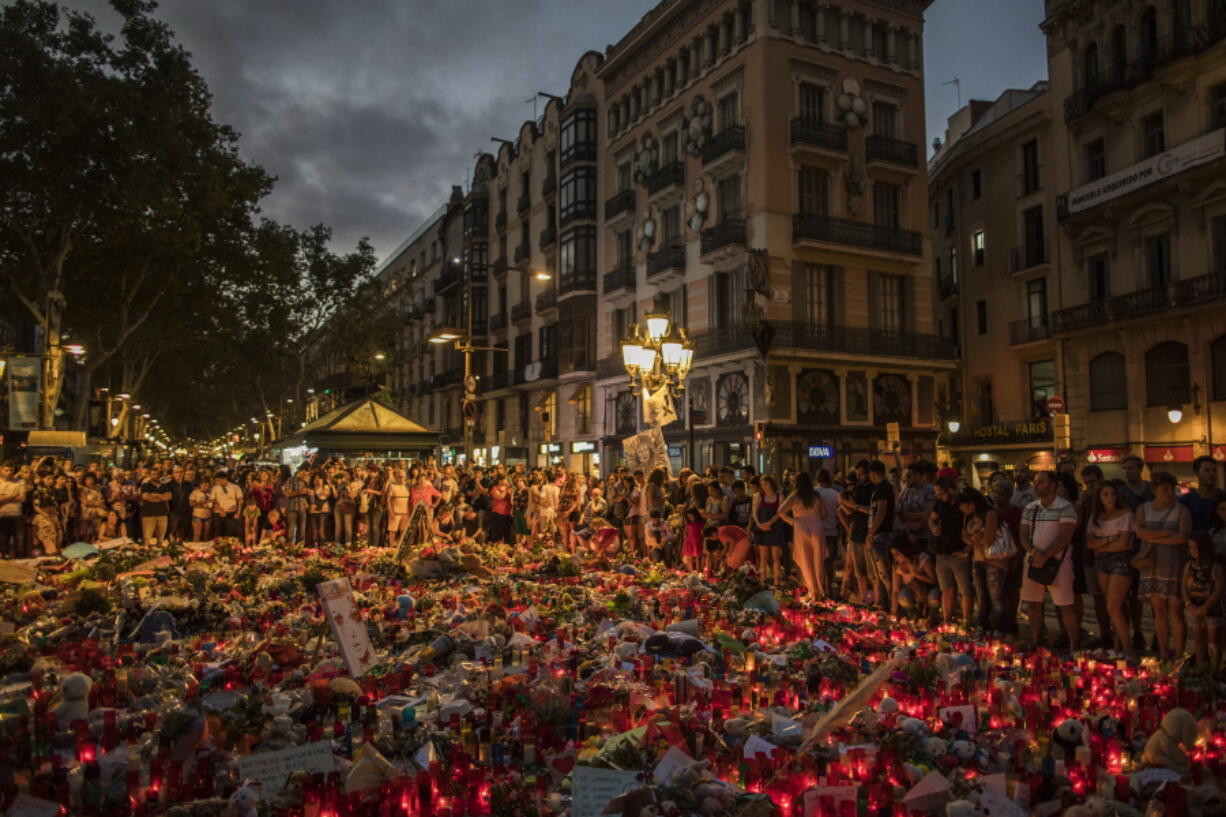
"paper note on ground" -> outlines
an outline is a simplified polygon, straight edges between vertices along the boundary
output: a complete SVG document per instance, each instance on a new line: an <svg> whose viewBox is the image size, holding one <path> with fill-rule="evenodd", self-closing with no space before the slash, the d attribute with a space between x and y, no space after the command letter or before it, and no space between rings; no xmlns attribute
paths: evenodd
<svg viewBox="0 0 1226 817"><path fill-rule="evenodd" d="M639 787L638 772L613 770L582 766L576 766L572 772L572 817L598 817L612 799Z"/></svg>
<svg viewBox="0 0 1226 817"><path fill-rule="evenodd" d="M273 752L260 753L241 757L239 761L241 777L260 783L262 796L267 799L282 789L290 773L299 770L327 773L335 771L335 763L330 740L324 740Z"/></svg>
<svg viewBox="0 0 1226 817"><path fill-rule="evenodd" d="M7 817L57 817L60 810L59 804L30 796L24 793L19 793L6 813Z"/></svg>

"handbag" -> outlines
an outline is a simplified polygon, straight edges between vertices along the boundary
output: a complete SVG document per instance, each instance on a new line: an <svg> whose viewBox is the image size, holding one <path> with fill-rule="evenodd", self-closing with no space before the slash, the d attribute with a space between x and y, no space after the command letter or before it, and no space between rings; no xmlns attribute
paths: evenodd
<svg viewBox="0 0 1226 817"><path fill-rule="evenodd" d="M1142 542L1136 554L1132 556L1129 563L1132 568L1139 570L1144 570L1153 567L1155 563L1156 547L1153 542Z"/></svg>
<svg viewBox="0 0 1226 817"><path fill-rule="evenodd" d="M1032 563L1028 564L1027 573L1028 578L1042 585L1047 586L1051 585L1056 580L1067 552L1062 551L1061 554L1049 557L1041 566L1037 566Z"/></svg>
<svg viewBox="0 0 1226 817"><path fill-rule="evenodd" d="M1005 523L1000 523L996 536L986 549L986 558L992 560L1002 560L1011 558L1017 553L1017 547L1010 530Z"/></svg>

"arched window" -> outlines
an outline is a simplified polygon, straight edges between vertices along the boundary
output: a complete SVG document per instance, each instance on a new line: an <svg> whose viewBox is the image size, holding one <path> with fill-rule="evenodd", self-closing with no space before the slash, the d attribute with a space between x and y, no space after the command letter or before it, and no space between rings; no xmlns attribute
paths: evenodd
<svg viewBox="0 0 1226 817"><path fill-rule="evenodd" d="M1126 28L1121 25L1115 28L1112 35L1112 66L1115 74L1114 79L1119 80L1123 78L1128 59L1127 38Z"/></svg>
<svg viewBox="0 0 1226 817"><path fill-rule="evenodd" d="M1083 57L1083 84L1085 88L1093 88L1098 84L1099 78L1099 51L1097 43L1090 43L1085 50Z"/></svg>
<svg viewBox="0 0 1226 817"><path fill-rule="evenodd" d="M1117 352L1105 352L1091 360L1089 369L1090 377L1090 407L1092 411L1123 409L1127 407L1125 364L1124 356Z"/></svg>
<svg viewBox="0 0 1226 817"><path fill-rule="evenodd" d="M1189 402L1191 393L1189 364L1187 347L1182 343L1171 341L1153 346L1146 354L1145 358L1147 385L1147 405L1152 406L1164 406Z"/></svg>
<svg viewBox="0 0 1226 817"><path fill-rule="evenodd" d="M1211 346L1211 355L1213 376L1212 399L1216 401L1226 401L1226 335L1223 335L1213 342Z"/></svg>
<svg viewBox="0 0 1226 817"><path fill-rule="evenodd" d="M1150 64L1156 58L1158 49L1158 27L1156 10L1151 6L1146 9L1141 18L1138 45L1138 59Z"/></svg>

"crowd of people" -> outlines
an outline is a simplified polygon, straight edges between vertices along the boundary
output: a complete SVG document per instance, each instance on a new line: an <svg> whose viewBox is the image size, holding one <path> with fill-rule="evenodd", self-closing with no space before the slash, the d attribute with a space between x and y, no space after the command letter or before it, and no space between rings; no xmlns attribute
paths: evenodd
<svg viewBox="0 0 1226 817"><path fill-rule="evenodd" d="M246 465L220 470L203 460L161 460L125 470L46 459L24 466L0 465L0 552L11 559L55 554L67 544L127 537L152 546L170 539L202 541L225 535L251 543L282 539L293 543L379 546L470 537L513 546L544 538L571 552L596 553L719 577L750 563L769 584L796 589L805 602L835 599L877 606L896 615L916 615L997 635L1019 636L1019 612L1024 612L1031 645L1043 640L1047 598L1055 605L1061 625L1057 646L1111 649L1129 657L1148 647L1164 658L1183 654L1190 634L1198 661L1220 670L1226 630L1226 494L1217 487L1217 463L1205 456L1193 463L1195 486L1181 493L1175 476L1158 470L1144 479L1144 462L1131 456L1122 463L1122 478L1106 480L1100 467L1062 460L1055 471L1032 474L1026 465L990 476L979 491L953 469L924 462L859 461L849 472L758 474L751 468L709 467L702 472L616 469L605 479L560 468L493 467L460 469L451 464L328 460L298 467ZM1092 643L1083 632L1088 598L1098 632ZM1145 605L1152 611L1153 639L1148 643L1141 629Z"/></svg>

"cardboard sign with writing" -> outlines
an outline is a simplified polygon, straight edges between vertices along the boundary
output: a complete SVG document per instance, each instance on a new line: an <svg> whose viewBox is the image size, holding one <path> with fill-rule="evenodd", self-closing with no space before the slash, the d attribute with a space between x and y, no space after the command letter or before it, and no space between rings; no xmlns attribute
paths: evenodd
<svg viewBox="0 0 1226 817"><path fill-rule="evenodd" d="M359 678L376 663L374 650L370 642L361 610L356 606L351 586L347 578L319 583L318 590L338 645L352 677Z"/></svg>
<svg viewBox="0 0 1226 817"><path fill-rule="evenodd" d="M24 793L19 793L6 813L7 817L57 817L60 810L60 804L33 797Z"/></svg>
<svg viewBox="0 0 1226 817"><path fill-rule="evenodd" d="M598 817L611 800L640 786L638 772L614 770L583 766L575 766L572 772L572 817Z"/></svg>
<svg viewBox="0 0 1226 817"><path fill-rule="evenodd" d="M956 729L964 730L971 735L977 734L977 720L975 708L972 704L940 708L938 713L942 722Z"/></svg>
<svg viewBox="0 0 1226 817"><path fill-rule="evenodd" d="M330 740L324 740L278 751L261 753L245 756L239 759L241 777L261 784L261 796L267 800L282 789L290 773L299 770L327 773L335 771L335 763Z"/></svg>

